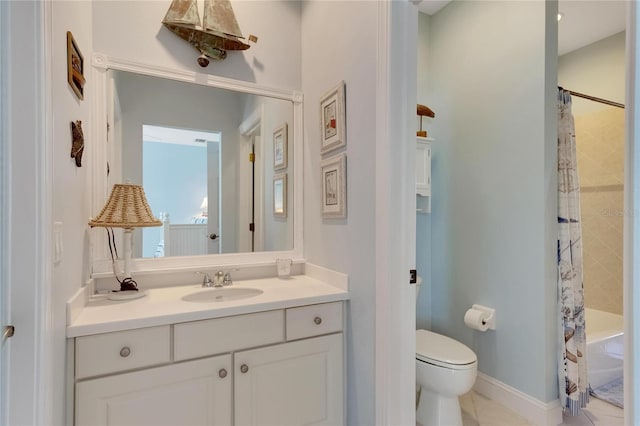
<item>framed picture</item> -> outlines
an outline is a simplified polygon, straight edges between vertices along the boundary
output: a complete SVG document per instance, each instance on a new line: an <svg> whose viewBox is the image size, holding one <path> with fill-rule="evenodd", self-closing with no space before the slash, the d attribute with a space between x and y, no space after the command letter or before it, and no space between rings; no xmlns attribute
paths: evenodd
<svg viewBox="0 0 640 426"><path fill-rule="evenodd" d="M273 136L274 160L274 170L286 169L287 165L288 152L287 145L287 124L285 123L284 125L274 131Z"/></svg>
<svg viewBox="0 0 640 426"><path fill-rule="evenodd" d="M323 161L321 164L322 176L321 180L322 208L322 216L326 218L342 218L346 217L346 155L342 154Z"/></svg>
<svg viewBox="0 0 640 426"><path fill-rule="evenodd" d="M287 216L287 173L282 173L280 174L274 175L273 182L273 213L275 217L283 217L283 218Z"/></svg>
<svg viewBox="0 0 640 426"><path fill-rule="evenodd" d="M75 94L80 100L84 100L84 89L85 79L83 74L84 68L84 59L71 32L67 31L67 51L68 73L68 82Z"/></svg>
<svg viewBox="0 0 640 426"><path fill-rule="evenodd" d="M338 85L323 96L320 101L321 119L321 153L323 154L346 145L345 118L345 85L342 80Z"/></svg>

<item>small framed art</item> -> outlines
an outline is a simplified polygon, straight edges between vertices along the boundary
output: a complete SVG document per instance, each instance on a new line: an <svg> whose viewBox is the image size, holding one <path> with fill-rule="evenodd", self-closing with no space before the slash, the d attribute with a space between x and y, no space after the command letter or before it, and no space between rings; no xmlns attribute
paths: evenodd
<svg viewBox="0 0 640 426"><path fill-rule="evenodd" d="M322 176L321 182L322 206L322 216L326 218L342 218L346 217L346 157L345 153L323 161L321 164Z"/></svg>
<svg viewBox="0 0 640 426"><path fill-rule="evenodd" d="M288 150L287 129L287 123L275 130L273 134L274 162L274 170L286 169L287 165Z"/></svg>
<svg viewBox="0 0 640 426"><path fill-rule="evenodd" d="M345 116L345 85L342 80L337 86L325 94L320 100L321 118L321 153L323 154L346 145Z"/></svg>
<svg viewBox="0 0 640 426"><path fill-rule="evenodd" d="M72 34L69 30L67 33L67 51L68 73L68 83L76 95L80 100L84 100L84 89L85 79L83 74L84 68L84 59Z"/></svg>
<svg viewBox="0 0 640 426"><path fill-rule="evenodd" d="M287 216L287 175L288 174L284 173L274 175L273 180L273 211L274 217L283 217L283 218Z"/></svg>

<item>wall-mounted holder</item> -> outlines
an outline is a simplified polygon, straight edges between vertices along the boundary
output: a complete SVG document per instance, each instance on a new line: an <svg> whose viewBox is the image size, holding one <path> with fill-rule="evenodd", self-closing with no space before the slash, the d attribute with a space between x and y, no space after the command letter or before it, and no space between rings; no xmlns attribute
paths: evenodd
<svg viewBox="0 0 640 426"><path fill-rule="evenodd" d="M472 310L475 310L483 312L485 314L481 317L483 318L483 325L487 325L489 330L496 330L496 316L495 309L484 306L477 304L472 305Z"/></svg>

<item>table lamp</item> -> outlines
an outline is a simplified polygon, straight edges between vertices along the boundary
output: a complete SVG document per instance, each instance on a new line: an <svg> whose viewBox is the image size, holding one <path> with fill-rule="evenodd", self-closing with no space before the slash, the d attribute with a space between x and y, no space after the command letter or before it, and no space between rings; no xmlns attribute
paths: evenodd
<svg viewBox="0 0 640 426"><path fill-rule="evenodd" d="M124 279L120 280L115 270L115 261L114 256L115 242L112 229L109 238L109 242L114 269L114 274L120 285L120 290L114 290L114 293L121 293L122 298L127 298L127 294L133 298L142 296L143 294L137 295L138 290L136 282L131 278L130 265L132 249L132 236L133 228L143 227L162 226L162 222L154 217L148 204L142 186L131 184L115 184L108 200L102 210L96 217L89 221L90 227L105 227L109 233L109 228L124 228Z"/></svg>

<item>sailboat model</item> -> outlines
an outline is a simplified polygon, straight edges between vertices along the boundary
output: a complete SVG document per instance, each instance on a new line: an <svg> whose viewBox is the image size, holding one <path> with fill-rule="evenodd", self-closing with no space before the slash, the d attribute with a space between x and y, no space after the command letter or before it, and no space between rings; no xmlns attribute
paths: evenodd
<svg viewBox="0 0 640 426"><path fill-rule="evenodd" d="M197 62L204 68L209 64L209 59L221 60L225 58L228 50L247 50L250 46L242 41L243 37L237 22L229 0L204 0L203 20L200 19L196 0L173 0L163 20L162 24L172 32L192 45L202 53ZM254 36L250 36L251 41L257 40Z"/></svg>

